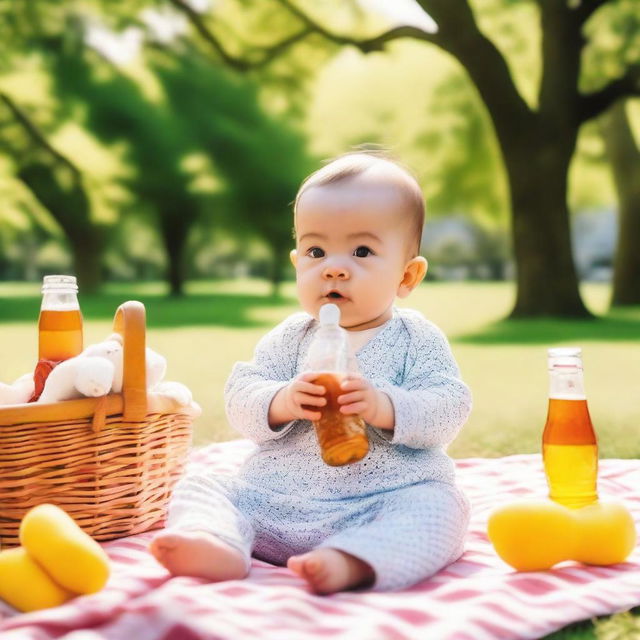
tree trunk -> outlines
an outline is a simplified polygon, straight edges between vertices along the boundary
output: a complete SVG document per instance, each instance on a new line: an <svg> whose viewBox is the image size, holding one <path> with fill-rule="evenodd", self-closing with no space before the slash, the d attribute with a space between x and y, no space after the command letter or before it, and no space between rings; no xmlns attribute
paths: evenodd
<svg viewBox="0 0 640 640"><path fill-rule="evenodd" d="M510 149L502 149L509 177L513 226L512 231L514 255L517 268L517 297L511 317L561 316L566 317L591 317L580 297L576 272L572 257L569 212L566 200L568 167L575 143L575 137L567 136L564 141L546 141L541 129L520 137L517 141L511 140Z"/></svg>
<svg viewBox="0 0 640 640"><path fill-rule="evenodd" d="M184 276L183 263L183 253L182 248L175 247L167 248L168 257L167 276L170 287L170 295L174 297L180 297L184 295Z"/></svg>
<svg viewBox="0 0 640 640"><path fill-rule="evenodd" d="M581 299L572 254L568 208L566 200L567 174L579 127L576 84L580 57L581 33L573 14L564 4L551 1L540 3L542 27L542 56L543 68L537 112L531 109L517 90L504 56L479 28L468 2L448 0L418 0L419 4L437 21L438 32L432 39L457 59L469 75L486 107L493 124L506 168L510 192L514 259L517 270L517 296L511 317L557 316L562 317L590 317Z"/></svg>
<svg viewBox="0 0 640 640"><path fill-rule="evenodd" d="M607 155L609 159L618 199L618 236L614 262L613 290L611 304L615 306L640 305L640 252L637 247L640 236L640 152L635 142L625 109L625 102L620 99L600 120L601 129Z"/></svg>
<svg viewBox="0 0 640 640"><path fill-rule="evenodd" d="M174 212L160 212L162 228L162 234L167 256L167 278L170 289L170 296L179 297L184 295L184 279L185 281L184 257L186 242L186 237L188 230L176 218Z"/></svg>
<svg viewBox="0 0 640 640"><path fill-rule="evenodd" d="M288 256L288 247L279 245L279 244L272 241L271 245L272 251L272 260L270 273L271 291L271 296L274 298L279 298L281 293L281 285L284 279L285 270L289 259Z"/></svg>
<svg viewBox="0 0 640 640"><path fill-rule="evenodd" d="M103 255L106 242L106 231L103 227L96 225L85 229L79 238L75 239L70 235L71 250L73 254L73 262L78 281L78 288L81 293L95 293L99 290L103 280L102 261L98 258Z"/></svg>
<svg viewBox="0 0 640 640"><path fill-rule="evenodd" d="M98 290L102 282L102 259L105 243L105 230L91 221L90 202L81 179L66 167L56 166L53 162L35 161L22 167L18 172L18 176L41 204L52 216L61 227L69 241L80 290L86 293L92 293Z"/></svg>

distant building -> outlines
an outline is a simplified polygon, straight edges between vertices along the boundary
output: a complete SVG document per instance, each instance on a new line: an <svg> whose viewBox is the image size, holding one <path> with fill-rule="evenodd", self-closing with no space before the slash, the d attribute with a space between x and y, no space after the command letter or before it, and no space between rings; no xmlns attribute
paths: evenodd
<svg viewBox="0 0 640 640"><path fill-rule="evenodd" d="M617 216L615 211L604 209L582 211L574 215L572 219L572 236L573 254L578 276L582 280L607 282L611 281L613 273L613 262L617 239Z"/></svg>
<svg viewBox="0 0 640 640"><path fill-rule="evenodd" d="M461 214L431 219L425 226L422 241L422 251L429 261L429 276L439 280L465 280L469 279L500 280L507 278L510 260L508 248L507 231L489 232Z"/></svg>
<svg viewBox="0 0 640 640"><path fill-rule="evenodd" d="M431 219L425 226L422 241L422 251L430 263L429 272L431 277L440 280L462 280L473 279L492 280L509 279L514 276L514 267L509 248L510 239L506 230L499 232L489 232L463 215L452 215ZM617 216L613 210L582 210L573 216L571 229L573 254L579 280L610 282L613 272L613 261L617 238Z"/></svg>

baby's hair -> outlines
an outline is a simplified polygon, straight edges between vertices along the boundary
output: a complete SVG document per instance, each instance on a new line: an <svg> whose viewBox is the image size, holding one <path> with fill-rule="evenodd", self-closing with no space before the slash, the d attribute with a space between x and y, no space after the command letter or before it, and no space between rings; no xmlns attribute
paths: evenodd
<svg viewBox="0 0 640 640"><path fill-rule="evenodd" d="M374 168L389 166L402 174L405 179L398 186L407 202L408 208L412 217L411 236L415 241L411 248L413 257L419 253L425 214L425 207L423 194L416 178L410 170L385 152L377 150L366 150L349 152L335 158L307 177L300 186L294 202L294 216L296 212L301 197L309 188L333 184L361 175Z"/></svg>

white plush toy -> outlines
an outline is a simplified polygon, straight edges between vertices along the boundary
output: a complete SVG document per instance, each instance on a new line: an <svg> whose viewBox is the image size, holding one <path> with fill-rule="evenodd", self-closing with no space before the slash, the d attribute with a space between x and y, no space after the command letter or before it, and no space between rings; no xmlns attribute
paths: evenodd
<svg viewBox="0 0 640 640"><path fill-rule="evenodd" d="M8 384L0 382L0 405L20 404L28 402L34 391L34 379L32 373L27 373L20 377L11 384Z"/></svg>
<svg viewBox="0 0 640 640"><path fill-rule="evenodd" d="M87 347L81 354L60 363L49 374L38 402L47 403L82 397L100 397L110 392L121 393L123 384L123 347L121 334L112 334L107 340ZM146 377L147 390L153 393L171 398L183 407L192 403L192 394L186 386L178 382L162 381L166 371L167 363L164 357L147 347L145 351ZM32 372L19 377L12 385L0 383L0 405L27 403L34 393L34 381Z"/></svg>
<svg viewBox="0 0 640 640"><path fill-rule="evenodd" d="M112 392L121 393L123 384L123 347L121 334L112 334L107 340L87 347L81 354L61 363L52 370L46 381L43 392L37 402L52 402L84 396L97 397ZM145 351L146 379L147 390L151 392L171 398L184 407L192 403L192 394L186 386L177 382L161 382L166 372L167 362L163 356L147 347Z"/></svg>
<svg viewBox="0 0 640 640"><path fill-rule="evenodd" d="M48 376L38 402L43 403L48 403L87 396L96 397L108 394L112 387L115 369L114 364L104 357L87 356L83 353L76 357L63 361L54 368Z"/></svg>
<svg viewBox="0 0 640 640"><path fill-rule="evenodd" d="M189 406L192 402L192 394L189 388L181 383L173 381L163 381L155 385L151 390L153 393L170 398L177 402L181 406Z"/></svg>
<svg viewBox="0 0 640 640"><path fill-rule="evenodd" d="M86 348L79 357L92 356L105 358L112 362L115 368L112 387L113 393L120 393L122 390L123 378L123 352L122 339L119 334L113 334L103 342L92 345ZM146 371L146 384L148 390L152 390L163 378L166 372L167 363L164 357L151 349L148 346L145 351Z"/></svg>

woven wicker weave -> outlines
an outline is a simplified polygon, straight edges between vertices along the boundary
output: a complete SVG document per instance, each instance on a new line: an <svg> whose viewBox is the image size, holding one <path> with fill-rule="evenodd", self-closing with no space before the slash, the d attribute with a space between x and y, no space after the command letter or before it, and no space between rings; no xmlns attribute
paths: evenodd
<svg viewBox="0 0 640 640"><path fill-rule="evenodd" d="M162 527L171 490L183 470L191 438L191 424L201 411L196 404L184 408L168 398L145 392L145 308L140 302L129 301L119 307L114 318L114 330L123 336L124 354L123 394L113 394L100 398L85 398L48 404L33 403L0 407L0 542L3 547L17 544L19 524L26 511L40 503L51 502L65 509L87 533L102 541Z"/></svg>

